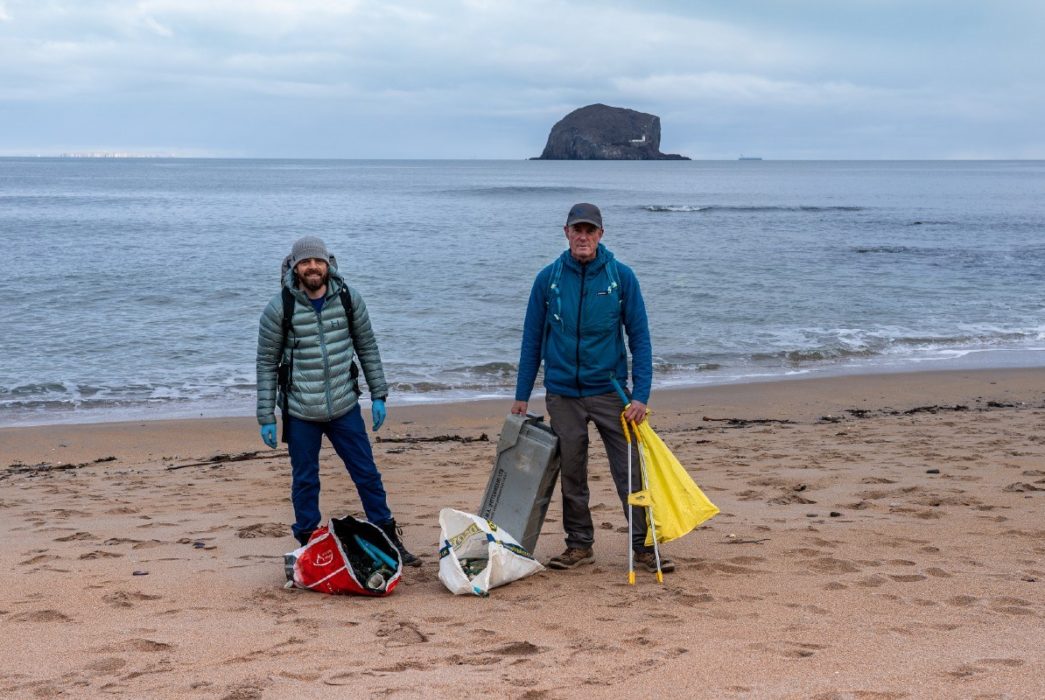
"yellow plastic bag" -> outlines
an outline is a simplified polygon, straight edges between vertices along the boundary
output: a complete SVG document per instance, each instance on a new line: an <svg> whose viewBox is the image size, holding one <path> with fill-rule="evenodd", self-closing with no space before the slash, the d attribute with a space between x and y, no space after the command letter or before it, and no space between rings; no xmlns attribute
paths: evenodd
<svg viewBox="0 0 1045 700"><path fill-rule="evenodd" d="M708 499L668 448L650 426L646 419L640 424L631 426L638 436L640 456L645 466L647 481L646 489L632 493L629 497L629 504L648 508L652 504L652 523L647 509L647 522L649 526L646 539L646 546L653 545L653 530L655 526L658 544L680 538L718 513L719 509Z"/></svg>

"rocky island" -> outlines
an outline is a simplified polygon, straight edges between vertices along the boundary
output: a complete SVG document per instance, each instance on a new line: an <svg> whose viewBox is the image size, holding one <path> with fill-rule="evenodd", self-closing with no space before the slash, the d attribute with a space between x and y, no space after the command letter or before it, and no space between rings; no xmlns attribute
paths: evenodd
<svg viewBox="0 0 1045 700"><path fill-rule="evenodd" d="M661 133L660 120L658 116L624 108L613 107L602 104L592 104L571 112L553 126L543 152L536 160L690 160L682 155L661 153L659 149Z"/></svg>

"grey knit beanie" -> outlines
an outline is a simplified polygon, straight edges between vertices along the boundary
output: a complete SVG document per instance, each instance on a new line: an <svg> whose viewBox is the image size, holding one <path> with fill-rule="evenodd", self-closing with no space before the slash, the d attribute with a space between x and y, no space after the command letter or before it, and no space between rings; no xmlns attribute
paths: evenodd
<svg viewBox="0 0 1045 700"><path fill-rule="evenodd" d="M323 260L325 262L330 263L330 256L324 243L320 238L313 236L306 236L299 239L293 244L290 263L292 267L296 267L301 261L312 258Z"/></svg>

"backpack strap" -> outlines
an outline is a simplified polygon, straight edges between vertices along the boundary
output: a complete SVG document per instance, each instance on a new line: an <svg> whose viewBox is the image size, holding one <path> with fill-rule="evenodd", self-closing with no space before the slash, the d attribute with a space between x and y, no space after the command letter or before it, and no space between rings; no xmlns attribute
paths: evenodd
<svg viewBox="0 0 1045 700"><path fill-rule="evenodd" d="M282 331L278 354L277 377L277 383L280 393L280 408L283 419L282 442L288 443L288 417L289 395L291 384L293 357L293 349L289 358L284 361L284 353L292 326L292 321L296 303L296 299L290 289L284 286L281 291L282 305L282 314L281 325Z"/></svg>
<svg viewBox="0 0 1045 700"><path fill-rule="evenodd" d="M353 306L347 285L342 284L339 294L343 308L345 312L349 331L354 343L355 342L353 310Z"/></svg>
<svg viewBox="0 0 1045 700"><path fill-rule="evenodd" d="M623 306L623 289L620 283L620 281L616 258L610 260L607 266L607 271L611 281L611 286L607 291L611 292L615 289L621 290L618 293L619 304Z"/></svg>
<svg viewBox="0 0 1045 700"><path fill-rule="evenodd" d="M549 320L545 322L550 324L552 320L561 324L562 322L562 315L561 292L559 286L563 269L563 263L561 258L557 258L553 266L545 303L546 309L550 313L547 317ZM551 301L554 297L555 303L554 311L551 307Z"/></svg>
<svg viewBox="0 0 1045 700"><path fill-rule="evenodd" d="M353 343L353 347L357 346L355 334L353 306L347 284L342 284L339 295L346 317L348 330ZM358 378L360 371L354 357L350 369L350 376L353 381L353 389L358 398L360 392Z"/></svg>
<svg viewBox="0 0 1045 700"><path fill-rule="evenodd" d="M279 350L281 356L287 342L287 339L292 328L292 319L296 303L296 299L290 289L286 287L282 287L281 293L282 303L282 320L281 318L282 333Z"/></svg>

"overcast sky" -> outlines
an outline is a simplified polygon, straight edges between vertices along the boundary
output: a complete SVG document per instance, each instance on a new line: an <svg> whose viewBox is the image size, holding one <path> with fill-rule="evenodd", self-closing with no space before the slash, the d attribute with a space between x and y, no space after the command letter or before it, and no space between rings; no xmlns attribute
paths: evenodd
<svg viewBox="0 0 1045 700"><path fill-rule="evenodd" d="M243 157L430 158L523 158L540 154L551 126L572 109L597 102L658 114L662 123L662 150L702 159L734 159L741 154L777 159L919 158L1045 158L1045 3L1041 0L871 0L629 1L593 0L0 0L0 155L14 155L96 150Z"/></svg>

